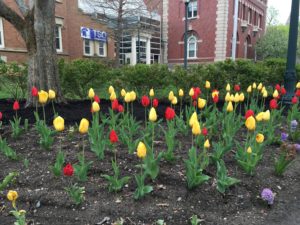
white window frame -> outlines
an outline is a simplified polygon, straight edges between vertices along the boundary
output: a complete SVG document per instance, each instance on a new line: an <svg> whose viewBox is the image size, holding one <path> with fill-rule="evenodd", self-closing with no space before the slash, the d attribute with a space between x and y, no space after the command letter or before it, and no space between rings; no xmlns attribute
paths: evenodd
<svg viewBox="0 0 300 225"><path fill-rule="evenodd" d="M192 15L190 18L188 13L187 17L188 15L188 19L192 19L197 18L198 14L198 2L197 0L193 0L189 2L188 7L188 11L189 13L189 8L193 9L192 10L191 13L192 11ZM195 11L197 11L197 13L195 16Z"/></svg>
<svg viewBox="0 0 300 225"><path fill-rule="evenodd" d="M93 48L93 41L92 41L88 39L83 39L83 54L86 56L93 56L93 51L94 53ZM86 43L87 40L89 43L90 53L86 53L86 51L84 50L86 50L85 46L86 47L85 43Z"/></svg>
<svg viewBox="0 0 300 225"><path fill-rule="evenodd" d="M61 48L56 48L56 51L59 53L63 52L62 39L62 26L58 24L56 24L56 28L54 28L59 30L58 31L58 37L56 34L56 30L55 31L55 36L56 40L59 39L59 47Z"/></svg>
<svg viewBox="0 0 300 225"><path fill-rule="evenodd" d="M107 43L105 42L99 42L101 41L97 42L96 46L97 50L97 55L101 57L107 57ZM103 50L103 54L100 54L100 45L103 44L103 48L102 46Z"/></svg>
<svg viewBox="0 0 300 225"><path fill-rule="evenodd" d="M4 36L3 21L1 17L0 20L0 39L1 41L0 48L4 48L5 47Z"/></svg>
<svg viewBox="0 0 300 225"><path fill-rule="evenodd" d="M193 35L189 37L187 43L188 43L187 46L187 58L192 59L198 58L197 57L197 38ZM195 46L194 56L190 56L189 51L190 53L190 44L194 44ZM191 39L194 39L193 43L192 41L191 43Z"/></svg>

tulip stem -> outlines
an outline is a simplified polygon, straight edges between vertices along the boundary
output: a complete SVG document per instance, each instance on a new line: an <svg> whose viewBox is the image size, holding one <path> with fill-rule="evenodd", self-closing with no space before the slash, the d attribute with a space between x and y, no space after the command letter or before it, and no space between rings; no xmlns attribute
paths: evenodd
<svg viewBox="0 0 300 225"><path fill-rule="evenodd" d="M147 119L146 112L146 106L144 109L145 123L145 129L147 126L147 120L146 117Z"/></svg>
<svg viewBox="0 0 300 225"><path fill-rule="evenodd" d="M52 103L52 107L54 115L55 118L56 113L53 100L51 101Z"/></svg>
<svg viewBox="0 0 300 225"><path fill-rule="evenodd" d="M42 107L43 107L43 113L44 121L46 124L46 119L45 112L44 103Z"/></svg>
<svg viewBox="0 0 300 225"><path fill-rule="evenodd" d="M152 124L152 151L155 156L154 151L154 121Z"/></svg>
<svg viewBox="0 0 300 225"><path fill-rule="evenodd" d="M84 158L85 149L84 138L84 137L83 135L82 138L82 154Z"/></svg>
<svg viewBox="0 0 300 225"><path fill-rule="evenodd" d="M116 148L113 144L114 157L116 165L117 163L117 159Z"/></svg>
<svg viewBox="0 0 300 225"><path fill-rule="evenodd" d="M194 135L192 133L192 149L194 146Z"/></svg>
<svg viewBox="0 0 300 225"><path fill-rule="evenodd" d="M182 111L182 97L180 97L180 117L181 119Z"/></svg>

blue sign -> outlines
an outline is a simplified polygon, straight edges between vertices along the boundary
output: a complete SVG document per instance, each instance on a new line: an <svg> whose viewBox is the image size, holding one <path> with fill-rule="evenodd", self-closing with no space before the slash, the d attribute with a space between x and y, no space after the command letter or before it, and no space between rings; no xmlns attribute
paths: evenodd
<svg viewBox="0 0 300 225"><path fill-rule="evenodd" d="M95 40L105 42L107 42L107 33L102 31L91 29L92 28L81 27L81 37L87 39L91 40Z"/></svg>

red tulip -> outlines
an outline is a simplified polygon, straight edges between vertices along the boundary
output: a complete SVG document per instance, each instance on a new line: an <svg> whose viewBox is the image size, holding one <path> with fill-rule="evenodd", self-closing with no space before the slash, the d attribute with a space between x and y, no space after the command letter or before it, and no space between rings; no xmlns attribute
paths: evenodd
<svg viewBox="0 0 300 225"><path fill-rule="evenodd" d="M157 98L154 98L153 101L153 106L154 108L158 107L158 105L159 103Z"/></svg>
<svg viewBox="0 0 300 225"><path fill-rule="evenodd" d="M208 134L208 132L207 128L203 127L205 128L203 128L201 133L205 136L209 135Z"/></svg>
<svg viewBox="0 0 300 225"><path fill-rule="evenodd" d="M120 113L124 112L124 108L123 105L119 105L118 108L118 112L120 112Z"/></svg>
<svg viewBox="0 0 300 225"><path fill-rule="evenodd" d="M111 130L109 137L110 141L112 144L118 142L118 137L115 131L113 130Z"/></svg>
<svg viewBox="0 0 300 225"><path fill-rule="evenodd" d="M213 98L213 102L216 103L218 103L219 99L219 96L217 95L216 94Z"/></svg>
<svg viewBox="0 0 300 225"><path fill-rule="evenodd" d="M241 91L240 90L240 86L236 84L235 86L234 84L234 90L237 92Z"/></svg>
<svg viewBox="0 0 300 225"><path fill-rule="evenodd" d="M99 96L95 95L94 97L94 101L98 103L100 103L100 99Z"/></svg>
<svg viewBox="0 0 300 225"><path fill-rule="evenodd" d="M294 104L297 104L298 102L298 98L295 96L294 96L291 101L293 105Z"/></svg>
<svg viewBox="0 0 300 225"><path fill-rule="evenodd" d="M0 120L2 120L3 116L2 112L0 112Z"/></svg>
<svg viewBox="0 0 300 225"><path fill-rule="evenodd" d="M175 117L175 113L174 109L170 108L172 107L167 107L166 111L165 112L165 116L166 120L171 120Z"/></svg>
<svg viewBox="0 0 300 225"><path fill-rule="evenodd" d="M245 119L247 119L252 116L254 117L254 114L253 109L252 111L251 109L247 111L245 115Z"/></svg>
<svg viewBox="0 0 300 225"><path fill-rule="evenodd" d="M74 172L74 170L73 166L69 163L63 168L63 172L65 176L72 176Z"/></svg>
<svg viewBox="0 0 300 225"><path fill-rule="evenodd" d="M142 106L143 104L143 107L148 107L150 105L150 101L149 97L144 95L143 97L142 95L141 102Z"/></svg>
<svg viewBox="0 0 300 225"><path fill-rule="evenodd" d="M276 109L278 107L277 100L276 99L272 99L270 102L270 109Z"/></svg>
<svg viewBox="0 0 300 225"><path fill-rule="evenodd" d="M20 106L18 101L16 100L13 105L13 110L16 111L20 109Z"/></svg>
<svg viewBox="0 0 300 225"><path fill-rule="evenodd" d="M294 94L298 97L300 97L300 89L297 89L296 93Z"/></svg>
<svg viewBox="0 0 300 225"><path fill-rule="evenodd" d="M275 89L278 91L280 91L281 87L279 84L276 84Z"/></svg>
<svg viewBox="0 0 300 225"><path fill-rule="evenodd" d="M112 101L112 108L114 111L118 111L119 104L117 99L116 99Z"/></svg>
<svg viewBox="0 0 300 225"><path fill-rule="evenodd" d="M37 97L38 95L38 90L34 85L31 90L31 94L33 97Z"/></svg>
<svg viewBox="0 0 300 225"><path fill-rule="evenodd" d="M201 89L198 87L193 87L194 93L194 95L192 97L193 100L197 100L199 95L201 94Z"/></svg>
<svg viewBox="0 0 300 225"><path fill-rule="evenodd" d="M280 91L281 95L285 95L286 94L286 90L283 86Z"/></svg>

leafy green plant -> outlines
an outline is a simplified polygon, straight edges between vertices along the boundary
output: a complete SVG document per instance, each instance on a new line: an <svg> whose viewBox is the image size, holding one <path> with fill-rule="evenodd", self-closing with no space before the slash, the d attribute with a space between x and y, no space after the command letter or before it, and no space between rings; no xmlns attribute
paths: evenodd
<svg viewBox="0 0 300 225"><path fill-rule="evenodd" d="M28 224L26 222L26 211L24 210L19 210L15 209L15 210L10 211L11 215L12 213L16 220L14 223L14 225L24 225Z"/></svg>
<svg viewBox="0 0 300 225"><path fill-rule="evenodd" d="M8 174L3 180L0 184L0 192L4 190L18 175L19 177L19 173L17 172L12 172Z"/></svg>
<svg viewBox="0 0 300 225"><path fill-rule="evenodd" d="M279 176L283 175L283 174L287 169L290 164L295 160L296 156L296 149L294 145L283 143L280 148L280 152L279 156L275 161L275 174Z"/></svg>
<svg viewBox="0 0 300 225"><path fill-rule="evenodd" d="M26 169L30 168L29 167L29 160L26 158L23 159L23 164Z"/></svg>
<svg viewBox="0 0 300 225"><path fill-rule="evenodd" d="M187 183L188 189L192 189L196 187L209 180L211 178L203 173L203 171L209 164L209 157L205 149L198 157L196 147L192 147L189 151L189 157L186 161L185 159L186 173Z"/></svg>
<svg viewBox="0 0 300 225"><path fill-rule="evenodd" d="M65 188L65 189L76 205L77 205L81 204L84 200L85 187L80 187L76 184L73 184L72 186Z"/></svg>
<svg viewBox="0 0 300 225"><path fill-rule="evenodd" d="M14 119L12 120L10 120L11 128L12 126L12 135L11 135L13 138L17 138L21 135L24 130L23 129L20 125L21 119L20 117L14 116Z"/></svg>
<svg viewBox="0 0 300 225"><path fill-rule="evenodd" d="M81 180L82 182L87 181L88 178L87 173L88 175L88 171L93 162L92 161L86 162L85 159L83 152L78 154L78 158L79 162L78 163L74 165L75 173L75 174L80 182Z"/></svg>
<svg viewBox="0 0 300 225"><path fill-rule="evenodd" d="M165 140L167 147L167 152L166 150L163 154L163 158L168 161L170 162L174 162L176 158L174 154L174 150L176 146L177 142L175 136L176 138L177 130L175 127L175 121L173 120L170 121L167 121L167 123L168 129L166 130L163 129L164 134L165 138Z"/></svg>
<svg viewBox="0 0 300 225"><path fill-rule="evenodd" d="M218 142L219 143L214 142L212 143L213 149L213 153L212 151L211 157L214 162L216 162L223 158L225 154L226 154L231 151L232 144L227 145L222 141Z"/></svg>
<svg viewBox="0 0 300 225"><path fill-rule="evenodd" d="M7 157L12 160L17 160L18 158L17 153L10 147L8 145L5 139L2 139L0 136L0 151Z"/></svg>
<svg viewBox="0 0 300 225"><path fill-rule="evenodd" d="M202 220L198 219L197 215L193 215L191 218L190 223L191 221L191 225L198 225L201 221Z"/></svg>
<svg viewBox="0 0 300 225"><path fill-rule="evenodd" d="M140 175L136 174L135 176L136 184L137 182L137 187L134 193L134 199L139 199L143 197L147 194L152 192L153 191L153 187L149 185L145 185L145 181L146 175L145 173L141 173Z"/></svg>
<svg viewBox="0 0 300 225"><path fill-rule="evenodd" d="M226 189L227 189L231 186L236 184L240 182L238 179L230 177L228 177L227 172L227 168L226 170L225 164L223 160L219 160L218 162L217 160L217 190L221 193L225 193Z"/></svg>
<svg viewBox="0 0 300 225"><path fill-rule="evenodd" d="M60 150L57 155L56 157L55 164L52 166L50 166L50 169L56 177L59 177L62 173L62 169L65 161L65 157L64 152L63 152Z"/></svg>
<svg viewBox="0 0 300 225"><path fill-rule="evenodd" d="M54 136L56 133L56 131L50 129L43 120L38 120L36 123L36 129L38 132L40 136L40 140L39 142L42 147L48 151L54 142Z"/></svg>
<svg viewBox="0 0 300 225"><path fill-rule="evenodd" d="M112 162L112 166L114 173L114 175L112 176L106 175L102 175L109 183L108 187L110 192L117 192L121 190L125 184L127 184L131 177L127 176L120 178L120 170L117 164L113 159Z"/></svg>

